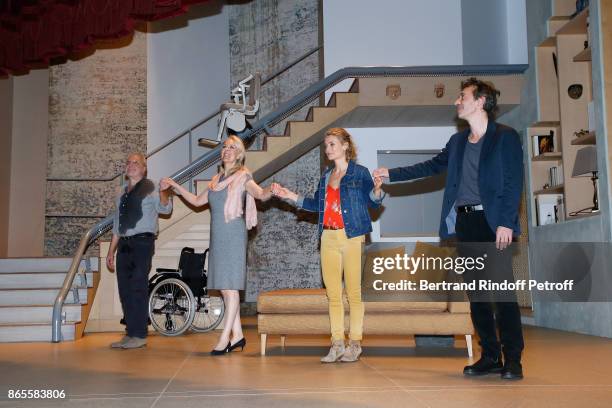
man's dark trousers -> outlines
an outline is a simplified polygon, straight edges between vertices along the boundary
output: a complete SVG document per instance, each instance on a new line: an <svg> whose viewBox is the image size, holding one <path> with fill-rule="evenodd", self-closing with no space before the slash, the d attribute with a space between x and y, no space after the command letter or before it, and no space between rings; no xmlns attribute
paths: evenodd
<svg viewBox="0 0 612 408"><path fill-rule="evenodd" d="M124 238L120 238L117 253L117 274L118 288L126 325L127 337L147 338L148 314L148 277L151 266L154 249L155 237L151 235Z"/></svg>
<svg viewBox="0 0 612 408"><path fill-rule="evenodd" d="M479 336L483 356L493 359L498 359L502 351L506 361L520 361L524 345L520 312L519 307L516 301L501 302L497 301L489 302L482 298L483 292L475 295L468 293L470 299L471 315L474 326ZM487 222L483 211L474 211L467 213L458 213L455 227L461 255L467 255L465 250L461 251L461 242L488 243L492 244L477 246L465 245L472 256L482 256L486 250L488 258L485 264L494 264L495 272L471 275L466 273L465 280L485 278L499 281L501 276L505 279L512 279L512 264L511 249L507 248L500 252L493 247L497 236L491 229ZM496 330L496 321L499 328L501 344L497 337ZM478 247L482 247L482 251L478 251ZM500 273L499 268L504 269Z"/></svg>

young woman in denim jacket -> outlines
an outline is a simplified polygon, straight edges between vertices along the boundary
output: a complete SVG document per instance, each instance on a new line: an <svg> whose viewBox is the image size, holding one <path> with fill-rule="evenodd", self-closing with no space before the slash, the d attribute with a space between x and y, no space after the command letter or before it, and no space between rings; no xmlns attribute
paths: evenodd
<svg viewBox="0 0 612 408"><path fill-rule="evenodd" d="M318 223L321 240L321 262L323 279L329 304L332 346L328 354L320 360L326 363L341 361L346 362L357 361L361 352L364 309L361 297L361 258L362 244L365 240L365 234L372 231L371 222L368 207L377 208L384 197L381 188L382 182L380 178L373 181L368 169L355 163L356 149L349 133L344 128L331 128L326 133L324 143L326 157L335 164L326 170L320 180L317 190L312 198L301 196L275 183L272 186L273 193L279 197L291 200L300 208L307 211L320 213ZM342 296L342 279L343 273L350 310L350 331L348 348L344 343L344 314Z"/></svg>

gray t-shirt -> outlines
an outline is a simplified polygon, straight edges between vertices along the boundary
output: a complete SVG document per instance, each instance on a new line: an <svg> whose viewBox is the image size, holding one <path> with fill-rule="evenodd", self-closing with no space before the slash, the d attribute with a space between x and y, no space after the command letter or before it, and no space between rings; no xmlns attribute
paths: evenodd
<svg viewBox="0 0 612 408"><path fill-rule="evenodd" d="M480 155L485 136L482 136L477 143L472 143L467 141L464 154L462 168L462 172L456 203L457 206L466 205L474 205L481 204L481 200L478 183L478 175Z"/></svg>
<svg viewBox="0 0 612 408"><path fill-rule="evenodd" d="M116 205L113 220L113 234L120 236L130 236L143 233L150 233L157 234L158 230L158 214L168 214L172 212L172 202L170 199L167 205L162 205L160 201L158 187L150 180L145 178L136 184L130 192L126 190L116 198L115 205Z"/></svg>

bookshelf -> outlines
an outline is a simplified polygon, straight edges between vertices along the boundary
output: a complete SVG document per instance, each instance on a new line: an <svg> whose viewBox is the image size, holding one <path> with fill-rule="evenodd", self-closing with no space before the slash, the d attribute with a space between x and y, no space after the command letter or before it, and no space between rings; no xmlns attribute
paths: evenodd
<svg viewBox="0 0 612 408"><path fill-rule="evenodd" d="M567 15L558 15L550 18L547 25L548 37L536 47L536 70L538 93L538 121L527 128L531 174L530 197L532 208L532 224L541 226L544 218L549 220L545 223L550 224L550 213L547 218L542 216L542 211L551 211L549 206L554 205L554 223L563 222L575 218L571 214L579 210L592 206L593 186L589 177L572 177L577 152L586 145L594 145L596 141L595 131L590 128L589 111L592 107L592 68L588 29L589 13L588 8L572 18ZM575 2L555 0L555 13L565 13L575 7Z"/></svg>

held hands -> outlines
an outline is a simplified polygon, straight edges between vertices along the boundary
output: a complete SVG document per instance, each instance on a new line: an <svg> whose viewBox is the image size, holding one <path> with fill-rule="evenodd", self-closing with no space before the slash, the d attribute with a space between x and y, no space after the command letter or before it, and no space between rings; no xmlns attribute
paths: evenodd
<svg viewBox="0 0 612 408"><path fill-rule="evenodd" d="M178 185L175 181L170 178L167 178L167 177L160 180L160 190L163 191L167 190L169 188L176 188Z"/></svg>
<svg viewBox="0 0 612 408"><path fill-rule="evenodd" d="M378 168L373 171L372 175L374 179L379 178L384 178L382 177L389 178L389 172L387 168Z"/></svg>
<svg viewBox="0 0 612 408"><path fill-rule="evenodd" d="M374 195L379 198L381 197L382 191L383 177L389 178L389 173L387 168L376 168L372 173L372 175L374 183Z"/></svg>
<svg viewBox="0 0 612 408"><path fill-rule="evenodd" d="M289 190L281 186L280 184L276 183L272 183L271 187L273 195L275 196L284 199L291 199L295 201L295 194L293 193Z"/></svg>
<svg viewBox="0 0 612 408"><path fill-rule="evenodd" d="M283 188L280 184L276 183L272 183L270 187L271 187L271 190L274 196L276 196L280 198L288 198L286 197L285 197L287 190L288 189Z"/></svg>
<svg viewBox="0 0 612 408"><path fill-rule="evenodd" d="M373 178L374 184L374 195L379 198L381 197L382 192L382 188L383 182L382 177L379 177L377 176Z"/></svg>

